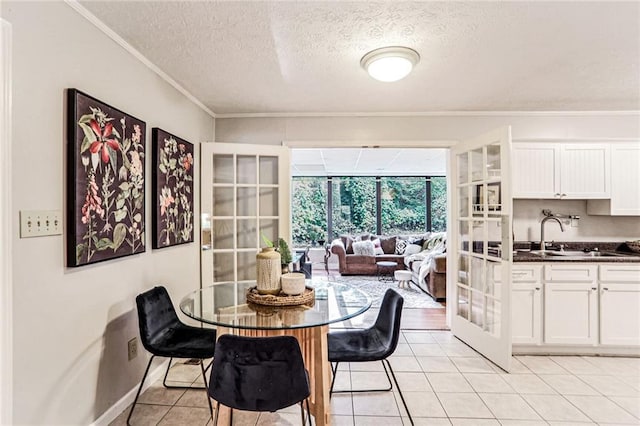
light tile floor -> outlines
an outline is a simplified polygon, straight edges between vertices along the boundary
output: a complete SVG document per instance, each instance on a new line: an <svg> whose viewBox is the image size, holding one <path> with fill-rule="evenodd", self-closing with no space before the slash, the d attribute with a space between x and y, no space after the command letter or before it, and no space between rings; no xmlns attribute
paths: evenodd
<svg viewBox="0 0 640 426"><path fill-rule="evenodd" d="M591 425L595 424L640 425L640 358L560 356L514 356L511 375L505 373L446 331L403 331L400 345L390 360L416 425ZM159 381L142 394L132 420L132 425L211 425L205 390L166 390ZM334 394L331 404L333 424L337 426L410 425L398 393L393 392ZM336 389L353 387L354 389L384 385L386 379L380 363L341 365L336 382ZM297 425L301 423L298 406L275 413L259 413L240 412L234 414L234 424L244 426ZM178 364L171 368L170 377L173 383L202 384L198 366ZM129 408L110 424L119 426L125 424Z"/></svg>

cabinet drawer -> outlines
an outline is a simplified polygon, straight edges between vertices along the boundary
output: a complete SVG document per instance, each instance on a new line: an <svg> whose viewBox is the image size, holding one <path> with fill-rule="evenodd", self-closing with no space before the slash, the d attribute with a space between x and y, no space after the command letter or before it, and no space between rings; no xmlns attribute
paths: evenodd
<svg viewBox="0 0 640 426"><path fill-rule="evenodd" d="M631 282L640 283L640 264L618 264L616 265L600 265L599 280L605 282Z"/></svg>
<svg viewBox="0 0 640 426"><path fill-rule="evenodd" d="M545 281L577 282L594 282L597 278L598 265L586 264L572 263L574 264L552 265L548 264L544 266L544 277Z"/></svg>
<svg viewBox="0 0 640 426"><path fill-rule="evenodd" d="M542 265L512 265L511 272L512 278L512 282L516 283L517 282L529 283L532 282L540 282L542 267ZM495 282L501 282L501 266L497 263L493 268L493 276Z"/></svg>

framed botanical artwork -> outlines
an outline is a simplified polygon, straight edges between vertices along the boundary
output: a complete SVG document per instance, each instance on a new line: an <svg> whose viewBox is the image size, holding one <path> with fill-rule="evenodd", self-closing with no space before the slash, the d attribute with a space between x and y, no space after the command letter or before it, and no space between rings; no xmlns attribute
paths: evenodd
<svg viewBox="0 0 640 426"><path fill-rule="evenodd" d="M146 126L144 122L87 94L75 89L67 89L67 209L67 265L75 267L138 253L145 252L145 142Z"/></svg>
<svg viewBox="0 0 640 426"><path fill-rule="evenodd" d="M497 212L501 212L501 186L500 182L487 183L487 205L488 211ZM484 210L484 198L483 185L476 185L476 193L473 206L474 213L482 213Z"/></svg>
<svg viewBox="0 0 640 426"><path fill-rule="evenodd" d="M159 128L152 128L153 158L153 228L153 248L162 248L192 242L194 238L194 201L193 197L194 157L194 145Z"/></svg>

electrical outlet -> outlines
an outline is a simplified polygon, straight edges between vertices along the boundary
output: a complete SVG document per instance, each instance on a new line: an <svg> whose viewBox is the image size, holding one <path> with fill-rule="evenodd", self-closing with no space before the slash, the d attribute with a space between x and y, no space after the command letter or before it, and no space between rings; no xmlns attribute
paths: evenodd
<svg viewBox="0 0 640 426"><path fill-rule="evenodd" d="M136 357L138 353L138 347L137 338L134 337L128 341L128 360L130 361Z"/></svg>
<svg viewBox="0 0 640 426"><path fill-rule="evenodd" d="M20 237L25 238L52 235L62 235L62 212L59 210L44 210L42 211L20 211Z"/></svg>

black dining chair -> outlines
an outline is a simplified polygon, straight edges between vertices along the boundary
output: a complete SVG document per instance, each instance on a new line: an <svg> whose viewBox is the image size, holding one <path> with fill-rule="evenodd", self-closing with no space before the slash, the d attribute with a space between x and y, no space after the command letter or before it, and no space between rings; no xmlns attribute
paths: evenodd
<svg viewBox="0 0 640 426"><path fill-rule="evenodd" d="M172 358L190 358L199 359L204 383L204 389L208 389L203 360L214 357L216 337L216 331L211 329L189 326L180 321L167 291L164 287L158 286L137 296L136 301L141 341L145 349L152 354L145 371L130 412L127 418L128 426L153 359L158 356L171 358L163 380L163 385L168 388L186 388L182 386L170 386L165 383L171 364ZM209 408L212 413L212 407L209 400Z"/></svg>
<svg viewBox="0 0 640 426"><path fill-rule="evenodd" d="M301 408L302 423L305 424L305 417L302 402L306 402L309 424L312 425L308 399L310 392L309 381L298 342L294 336L256 337L248 337L225 334L219 337L216 347L216 358L211 370L208 395L216 401L214 426L217 425L220 404L229 407L233 416L233 409L249 411L273 412L300 402Z"/></svg>
<svg viewBox="0 0 640 426"><path fill-rule="evenodd" d="M413 421L391 366L387 358L395 351L399 340L401 317L404 298L392 289L387 289L384 295L376 321L370 328L331 332L328 335L328 357L332 365L333 376L329 394L338 393L390 391L393 386L391 381L392 377L412 425ZM380 389L346 390L333 391L335 380L340 362L372 362L381 360L389 384L387 388Z"/></svg>

